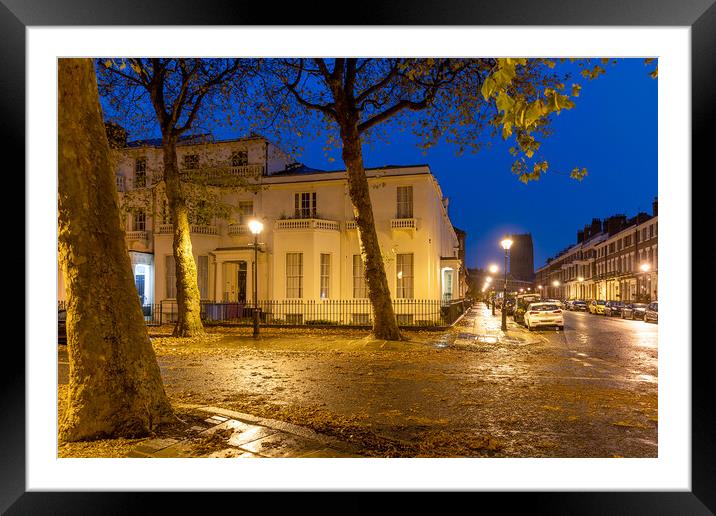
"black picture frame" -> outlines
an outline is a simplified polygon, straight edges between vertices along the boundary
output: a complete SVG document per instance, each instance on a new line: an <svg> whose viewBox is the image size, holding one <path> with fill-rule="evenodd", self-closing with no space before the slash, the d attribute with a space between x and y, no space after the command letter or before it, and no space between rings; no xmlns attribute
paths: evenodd
<svg viewBox="0 0 716 516"><path fill-rule="evenodd" d="M366 1L355 12L351 25L524 25L687 26L691 28L692 69L692 171L701 165L704 173L713 169L712 160L706 170L716 103L716 90L711 83L716 77L716 7L713 0L694 0L690 2L675 0L604 0L600 2L585 0L562 0L483 2L464 0L421 1L417 0L400 0L387 3ZM282 25L286 24L339 25L333 16L337 5L323 6L313 3L309 13L305 3L283 5L269 13L262 4L224 0L203 0L200 10L189 0L160 1L128 0L0 0L0 59L2 74L0 78L1 134L6 148L25 149L25 30L27 26L100 25ZM511 503L527 503L533 513L567 514L714 514L716 510L716 478L714 408L711 398L709 343L704 347L692 346L692 490L687 492L591 492L479 493L480 498L500 503L508 496ZM0 511L10 514L127 514L148 512L152 502L161 497L162 513L186 505L185 493L146 493L94 492L90 493L26 492L25 405L25 354L19 346L5 348L6 365L1 376L0 416L4 422L0 427ZM239 495L245 504L258 498L246 494L206 493L216 507ZM692 221L696 225L709 218L703 208L693 202ZM691 321L684 321L684 342L669 344L684 346L692 345ZM16 167L25 167L24 154L15 153L22 158ZM17 191L26 191L22 180ZM679 180L693 180L693 173Z"/></svg>

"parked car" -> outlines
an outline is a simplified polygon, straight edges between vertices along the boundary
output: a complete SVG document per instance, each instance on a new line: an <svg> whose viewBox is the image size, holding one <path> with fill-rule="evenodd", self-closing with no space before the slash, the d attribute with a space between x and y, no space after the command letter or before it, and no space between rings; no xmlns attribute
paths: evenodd
<svg viewBox="0 0 716 516"><path fill-rule="evenodd" d="M559 309L562 309L564 305L562 301L555 299L546 299L542 301L552 303L557 305Z"/></svg>
<svg viewBox="0 0 716 516"><path fill-rule="evenodd" d="M658 302L653 302L647 305L644 315L644 322L652 322L658 323Z"/></svg>
<svg viewBox="0 0 716 516"><path fill-rule="evenodd" d="M520 323L524 324L524 314L531 303L539 302L541 297L539 293L533 293L529 294L521 294L517 295L516 300L516 304L512 314L514 321Z"/></svg>
<svg viewBox="0 0 716 516"><path fill-rule="evenodd" d="M571 304L571 310L574 311L588 311L588 306L586 302L582 300L573 300Z"/></svg>
<svg viewBox="0 0 716 516"><path fill-rule="evenodd" d="M607 302L605 306L605 315L611 317L617 316L621 316L621 311L624 306L623 302L614 301L610 302Z"/></svg>
<svg viewBox="0 0 716 516"><path fill-rule="evenodd" d="M540 326L556 326L558 330L564 328L563 312L556 303L550 302L539 302L537 303L532 303L528 306L524 316L525 324L529 331Z"/></svg>
<svg viewBox="0 0 716 516"><path fill-rule="evenodd" d="M644 303L631 303L626 305L622 310L622 318L634 320L635 319L644 319L644 314L648 305Z"/></svg>
<svg viewBox="0 0 716 516"><path fill-rule="evenodd" d="M573 300L566 300L564 303L564 310L572 310L572 306Z"/></svg>
<svg viewBox="0 0 716 516"><path fill-rule="evenodd" d="M58 344L67 344L66 329L66 310L60 309L58 312Z"/></svg>
<svg viewBox="0 0 716 516"><path fill-rule="evenodd" d="M599 314L604 315L605 311L605 306L606 302L602 300L593 300L588 304L588 309L589 313L594 314Z"/></svg>

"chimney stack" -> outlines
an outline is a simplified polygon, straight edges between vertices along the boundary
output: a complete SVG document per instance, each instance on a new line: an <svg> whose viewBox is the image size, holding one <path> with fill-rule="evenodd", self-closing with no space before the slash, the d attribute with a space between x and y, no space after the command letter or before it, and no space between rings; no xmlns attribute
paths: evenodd
<svg viewBox="0 0 716 516"><path fill-rule="evenodd" d="M658 216L658 199L659 198L655 197L652 203L652 213L654 217Z"/></svg>
<svg viewBox="0 0 716 516"><path fill-rule="evenodd" d="M577 233L577 243L581 243L584 242L585 233L584 230L579 230Z"/></svg>

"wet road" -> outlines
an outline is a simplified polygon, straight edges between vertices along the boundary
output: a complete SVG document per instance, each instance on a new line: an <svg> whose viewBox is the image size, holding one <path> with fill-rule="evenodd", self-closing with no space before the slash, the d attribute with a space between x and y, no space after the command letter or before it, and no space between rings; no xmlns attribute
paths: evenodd
<svg viewBox="0 0 716 516"><path fill-rule="evenodd" d="M614 380L656 382L658 374L658 325L637 320L626 320L580 312L564 312L565 327L563 332L540 330L533 332L548 343L562 350L566 358L594 370L605 377Z"/></svg>
<svg viewBox="0 0 716 516"><path fill-rule="evenodd" d="M259 342L250 338L250 329L228 331L206 342L155 339L154 343L166 390L173 402L215 405L302 425L362 446L366 454L378 456L501 457L656 457L658 452L657 353L657 325L574 312L565 313L565 331L541 330L530 332L512 322L506 338L499 340L499 319L481 305L467 313L448 333L406 332L412 342L387 344L368 340L366 332L354 330L291 330L265 329Z"/></svg>

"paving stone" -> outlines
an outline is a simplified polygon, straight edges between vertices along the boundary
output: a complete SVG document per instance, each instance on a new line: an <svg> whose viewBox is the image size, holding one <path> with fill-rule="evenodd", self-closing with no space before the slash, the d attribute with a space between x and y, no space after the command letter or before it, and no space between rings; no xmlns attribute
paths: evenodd
<svg viewBox="0 0 716 516"><path fill-rule="evenodd" d="M193 451L194 449L192 445L187 441L183 441L175 445L170 446L159 451L153 454L153 457L164 458L175 458L194 457Z"/></svg>
<svg viewBox="0 0 716 516"><path fill-rule="evenodd" d="M240 447L246 450L267 457L299 457L320 449L325 446L317 441L281 432L277 432L267 437L249 442Z"/></svg>
<svg viewBox="0 0 716 516"><path fill-rule="evenodd" d="M303 458L357 458L361 456L357 454L353 454L346 452L340 451L329 447L307 453L298 457Z"/></svg>
<svg viewBox="0 0 716 516"><path fill-rule="evenodd" d="M247 428L237 431L229 437L228 443L233 446L240 446L272 435L277 433L277 430L255 425L245 425Z"/></svg>
<svg viewBox="0 0 716 516"><path fill-rule="evenodd" d="M146 458L150 457L150 455L146 453L141 452L135 449L136 450L131 450L127 455L128 458Z"/></svg>
<svg viewBox="0 0 716 516"><path fill-rule="evenodd" d="M225 448L227 449L220 450L209 455L206 456L209 458L261 458L261 456L250 452L235 448Z"/></svg>
<svg viewBox="0 0 716 516"><path fill-rule="evenodd" d="M172 438L164 438L160 439L153 439L142 443L135 448L137 451L150 454L167 447L177 443L180 440Z"/></svg>

